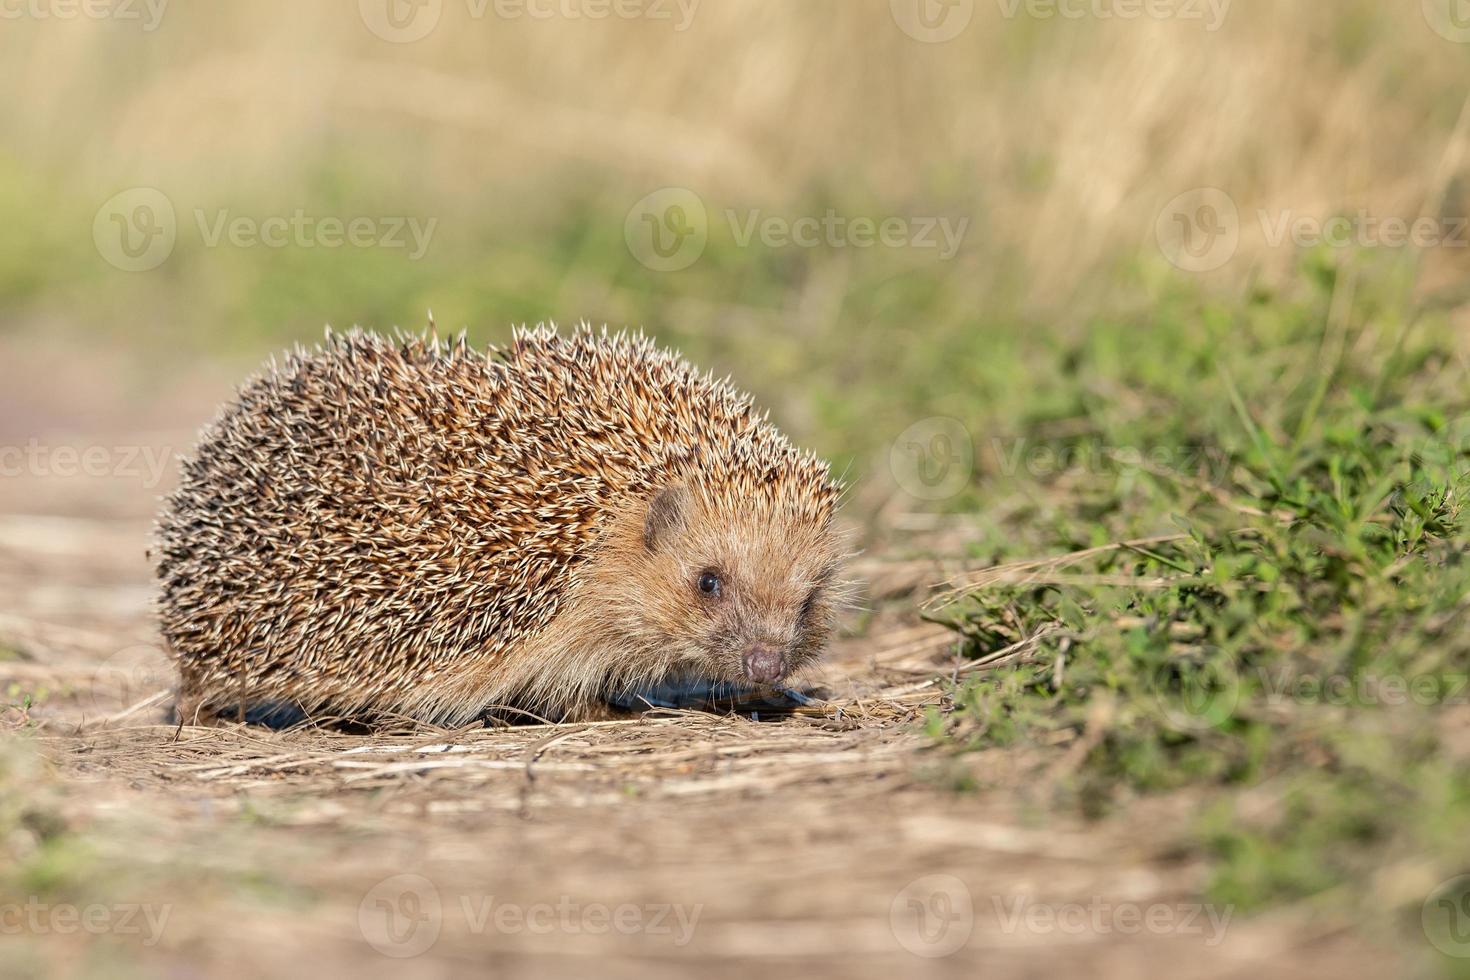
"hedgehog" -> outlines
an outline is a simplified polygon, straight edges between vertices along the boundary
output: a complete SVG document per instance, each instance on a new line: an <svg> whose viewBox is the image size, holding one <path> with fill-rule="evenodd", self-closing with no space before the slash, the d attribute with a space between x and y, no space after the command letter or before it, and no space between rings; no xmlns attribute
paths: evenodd
<svg viewBox="0 0 1470 980"><path fill-rule="evenodd" d="M509 345L479 352L460 337L327 330L325 342L275 360L238 390L184 461L179 486L164 501L154 537L161 632L179 668L178 712L181 723L286 708L308 717L401 718L450 725L493 719L502 710L546 721L598 719L646 690L681 684L725 685L741 692L778 690L821 655L849 586L838 579L846 554L834 517L842 487L821 459L792 445L745 394L645 337L582 325L563 335L554 324L514 328Z"/></svg>

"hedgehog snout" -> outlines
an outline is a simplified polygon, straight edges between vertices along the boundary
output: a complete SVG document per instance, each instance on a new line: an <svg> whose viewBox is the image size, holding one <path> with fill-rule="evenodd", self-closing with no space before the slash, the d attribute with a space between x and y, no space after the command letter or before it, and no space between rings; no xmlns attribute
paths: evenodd
<svg viewBox="0 0 1470 980"><path fill-rule="evenodd" d="M778 646L763 643L753 645L746 650L742 657L742 663L746 678L754 683L767 684L775 683L783 678L787 669L785 651Z"/></svg>

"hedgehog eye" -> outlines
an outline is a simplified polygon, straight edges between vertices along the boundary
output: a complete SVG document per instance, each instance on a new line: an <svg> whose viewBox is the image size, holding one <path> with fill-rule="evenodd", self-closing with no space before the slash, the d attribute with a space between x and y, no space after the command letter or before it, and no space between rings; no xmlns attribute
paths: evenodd
<svg viewBox="0 0 1470 980"><path fill-rule="evenodd" d="M702 594L712 597L719 597L723 589L723 581L717 572L711 569L707 569L700 574L697 583L697 588Z"/></svg>
<svg viewBox="0 0 1470 980"><path fill-rule="evenodd" d="M799 613L798 622L805 625L810 619L818 598L818 590L813 590L807 597L804 602Z"/></svg>

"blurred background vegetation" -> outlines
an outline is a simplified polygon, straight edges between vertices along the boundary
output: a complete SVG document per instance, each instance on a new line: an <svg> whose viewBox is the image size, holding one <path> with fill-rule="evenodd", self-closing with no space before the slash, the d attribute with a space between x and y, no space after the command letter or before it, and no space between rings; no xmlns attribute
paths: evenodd
<svg viewBox="0 0 1470 980"><path fill-rule="evenodd" d="M1448 39L1425 11L1380 0L1182 2L1168 18L1097 16L1111 4L964 2L925 10L949 17L941 44L916 39L904 1L635 3L632 16L587 17L581 4L536 6L451 0L148 6L140 2L110 17L19 14L0 33L0 77L10 93L0 112L0 322L18 358L53 365L16 336L98 352L114 368L137 361L168 385L222 356L237 370L290 341L316 339L324 324L420 328L431 309L441 330L468 329L476 343L503 339L511 323L581 319L642 327L750 386L804 440L861 471L914 419L949 414L979 430L1012 429L1028 386L1013 370L1020 348L1048 359L1097 314L1133 315L1170 295L1238 295L1252 283L1295 283L1301 250L1269 241L1256 215L1465 213L1463 182L1443 171L1466 94L1470 47ZM968 221L958 252L946 260L933 248L772 245L737 235L749 216L824 216ZM434 229L421 257L410 248L209 243L208 229L223 215L259 222L300 213L312 219L411 219ZM1160 251L1155 224L1172 199L1200 187L1222 188L1241 210L1239 251L1222 268L1203 274L1176 269ZM709 246L689 268L660 272L637 261L624 236L630 208L667 186L692 190L708 209ZM177 239L165 262L145 272L123 272L99 253L92 229L110 198L135 187L161 191L176 212ZM1435 249L1406 288L1431 291L1457 279L1470 249Z"/></svg>

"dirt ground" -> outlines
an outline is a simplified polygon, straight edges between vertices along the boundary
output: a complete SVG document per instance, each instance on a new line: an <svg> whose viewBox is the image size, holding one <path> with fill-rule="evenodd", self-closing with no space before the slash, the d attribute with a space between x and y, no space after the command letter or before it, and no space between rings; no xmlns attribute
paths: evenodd
<svg viewBox="0 0 1470 980"><path fill-rule="evenodd" d="M235 369L193 373L188 384L145 385L96 362L81 366L39 347L11 348L0 372L0 445L15 447L0 483L0 650L0 704L31 692L35 705L7 711L7 728L33 727L49 769L26 786L86 845L45 874L50 892L0 898L27 908L14 963L51 975L402 977L731 975L778 969L846 977L930 975L1019 976L1335 977L1396 975L1399 965L1390 942L1300 908L1254 919L1202 903L1204 867L1180 857L1173 833L1198 802L1183 794L1143 800L1099 824L1047 816L1038 804L1087 747L1082 743L985 750L954 759L934 750L921 731L925 709L945 705L946 680L958 669L947 633L916 618L914 591L939 570L868 552L857 567L878 613L835 645L821 681L826 703L801 714L761 718L672 711L622 723L357 735L238 727L177 729L165 720L172 674L157 644L145 547L156 498ZM104 905L99 936L33 906ZM149 473L157 459L169 464L160 484Z"/></svg>

